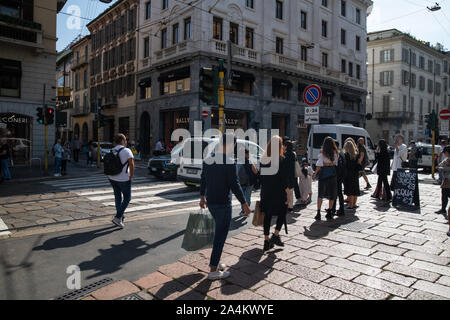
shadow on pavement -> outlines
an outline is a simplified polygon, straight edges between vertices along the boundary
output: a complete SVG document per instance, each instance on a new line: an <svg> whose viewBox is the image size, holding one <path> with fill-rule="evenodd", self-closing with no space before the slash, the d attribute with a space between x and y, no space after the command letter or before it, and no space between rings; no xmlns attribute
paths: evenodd
<svg viewBox="0 0 450 320"><path fill-rule="evenodd" d="M309 239L314 240L322 238L326 236L331 232L343 225L360 220L355 214L346 212L346 215L342 217L339 217L329 221L316 221L311 224L309 228L304 227L304 235Z"/></svg>
<svg viewBox="0 0 450 320"><path fill-rule="evenodd" d="M106 249L99 249L99 255L90 261L85 261L80 263L79 266L82 271L91 270L97 271L96 273L87 277L86 279L92 279L92 278L113 273L121 269L124 265L140 256L145 255L150 250L160 246L177 238L184 234L185 230L183 230L151 244L148 244L139 238L131 240L123 240L121 244L116 245L112 244L110 248Z"/></svg>
<svg viewBox="0 0 450 320"><path fill-rule="evenodd" d="M188 289L187 292L176 297L175 300L195 300L204 299L204 296L211 290L220 289L221 299L226 299L226 296L230 296L238 294L244 290L253 290L255 286L266 278L272 272L272 268L277 259L275 254L277 251L270 252L264 255L262 250L254 248L245 252L239 257L239 261L228 269L231 276L224 280L218 280L214 281L208 280L204 273L193 273L182 276L166 283L154 294L159 299L164 299L178 292L185 291L187 285ZM246 299L242 295L241 300ZM262 256L265 259L261 260Z"/></svg>
<svg viewBox="0 0 450 320"><path fill-rule="evenodd" d="M116 231L121 230L114 226L108 227L92 231L60 236L46 240L42 245L33 248L33 251L44 250L52 250L62 248L68 248L78 246L89 242L99 237L104 236Z"/></svg>

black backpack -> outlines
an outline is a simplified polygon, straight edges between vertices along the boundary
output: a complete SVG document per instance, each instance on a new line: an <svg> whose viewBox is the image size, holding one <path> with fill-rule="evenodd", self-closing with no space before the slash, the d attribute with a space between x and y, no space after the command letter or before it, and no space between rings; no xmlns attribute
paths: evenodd
<svg viewBox="0 0 450 320"><path fill-rule="evenodd" d="M345 176L345 174L346 160L344 155L341 151L338 155L338 164L336 169L337 173L337 177L340 179L343 179Z"/></svg>
<svg viewBox="0 0 450 320"><path fill-rule="evenodd" d="M123 169L123 167L128 163L127 161L124 165L122 163L119 156L120 152L125 148L123 147L118 150L116 154L115 155L113 150L112 150L104 156L104 174L107 175L117 175L121 173Z"/></svg>
<svg viewBox="0 0 450 320"><path fill-rule="evenodd" d="M238 173L239 182L241 186L246 186L250 184L250 178L245 167L245 165L241 165L243 166L240 166Z"/></svg>

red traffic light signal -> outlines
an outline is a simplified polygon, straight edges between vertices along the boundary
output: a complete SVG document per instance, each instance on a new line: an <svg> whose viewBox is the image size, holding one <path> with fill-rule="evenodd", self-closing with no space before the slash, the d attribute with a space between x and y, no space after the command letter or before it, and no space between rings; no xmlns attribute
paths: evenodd
<svg viewBox="0 0 450 320"><path fill-rule="evenodd" d="M55 123L54 122L54 109L52 108L46 108L46 123L47 125Z"/></svg>

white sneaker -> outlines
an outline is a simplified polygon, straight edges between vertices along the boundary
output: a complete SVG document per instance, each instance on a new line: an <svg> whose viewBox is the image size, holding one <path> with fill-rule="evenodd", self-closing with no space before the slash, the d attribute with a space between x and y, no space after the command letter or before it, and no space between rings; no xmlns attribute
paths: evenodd
<svg viewBox="0 0 450 320"><path fill-rule="evenodd" d="M122 229L124 228L124 224L120 219L116 218L115 217L112 221L112 223L116 225L118 227Z"/></svg>
<svg viewBox="0 0 450 320"><path fill-rule="evenodd" d="M214 272L210 272L208 275L208 279L211 280L219 280L224 279L230 276L230 272L228 271L222 271L218 270Z"/></svg>

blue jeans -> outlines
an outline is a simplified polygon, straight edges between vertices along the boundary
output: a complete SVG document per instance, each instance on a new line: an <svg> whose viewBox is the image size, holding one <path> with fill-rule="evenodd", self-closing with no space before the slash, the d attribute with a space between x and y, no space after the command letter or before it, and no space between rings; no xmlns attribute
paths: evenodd
<svg viewBox="0 0 450 320"><path fill-rule="evenodd" d="M4 179L11 179L11 174L8 167L9 162L9 158L5 159L2 159L1 162L2 171L2 175Z"/></svg>
<svg viewBox="0 0 450 320"><path fill-rule="evenodd" d="M116 213L117 211L115 218L119 219L124 220L124 213L131 199L131 182L129 181L119 182L121 181L116 181L109 179L111 180L109 180L112 186L114 191L115 201ZM123 201L122 198L122 194L123 196Z"/></svg>
<svg viewBox="0 0 450 320"><path fill-rule="evenodd" d="M215 233L214 238L213 247L210 260L210 268L216 268L219 264L223 249L228 233L231 221L232 211L231 204L226 205L220 204L216 205L210 204L208 206L209 210L215 221Z"/></svg>
<svg viewBox="0 0 450 320"><path fill-rule="evenodd" d="M438 171L439 176L438 180L441 184L443 180L443 173L440 171Z"/></svg>
<svg viewBox="0 0 450 320"><path fill-rule="evenodd" d="M60 174L61 172L61 168L62 158L58 157L55 157L54 174Z"/></svg>
<svg viewBox="0 0 450 320"><path fill-rule="evenodd" d="M251 202L251 195L253 188L253 186L241 186L244 194L244 197L248 205L250 206ZM243 205L241 205L242 209L243 211Z"/></svg>

